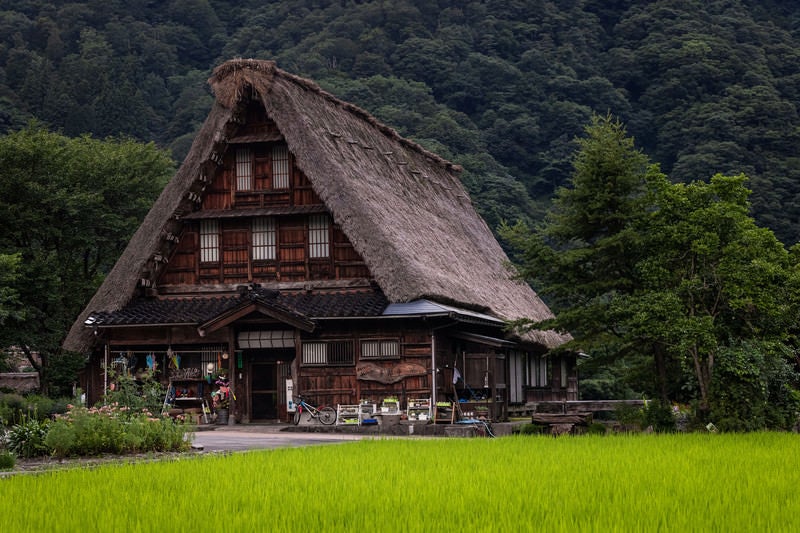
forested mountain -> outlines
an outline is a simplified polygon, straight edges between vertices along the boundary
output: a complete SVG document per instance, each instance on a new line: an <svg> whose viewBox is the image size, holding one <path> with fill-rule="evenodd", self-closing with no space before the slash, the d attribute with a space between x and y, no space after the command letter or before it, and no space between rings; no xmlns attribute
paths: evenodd
<svg viewBox="0 0 800 533"><path fill-rule="evenodd" d="M787 243L795 243L800 232L800 165L796 154L800 139L800 6L788 0L558 0L295 0L277 1L169 0L92 0L86 1L0 0L0 131L16 130L33 117L68 135L128 136L170 147L179 160L212 102L205 81L214 65L233 57L274 58L282 69L311 78L337 96L360 105L402 133L466 168L464 179L483 215L493 227L503 218L538 217L559 185L569 178L575 139L594 112L619 116L642 149L674 180L706 179L716 172L748 174L755 216Z"/></svg>

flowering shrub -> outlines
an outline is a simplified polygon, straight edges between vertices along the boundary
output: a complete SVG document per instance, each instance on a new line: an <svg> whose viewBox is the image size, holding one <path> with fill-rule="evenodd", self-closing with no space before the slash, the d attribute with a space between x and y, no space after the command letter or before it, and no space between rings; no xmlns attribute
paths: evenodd
<svg viewBox="0 0 800 533"><path fill-rule="evenodd" d="M89 408L68 406L68 413L56 417L50 427L45 442L56 457L97 455L105 453L121 454L154 451L183 451L190 445L185 437L192 427L180 418L174 420L166 416L156 416L145 408L136 410L114 403L103 407Z"/></svg>
<svg viewBox="0 0 800 533"><path fill-rule="evenodd" d="M115 383L115 388L105 393L104 403L109 405L115 403L126 406L133 410L147 409L152 412L158 412L162 407L167 388L160 383L153 371L146 371L137 378L111 371L109 375L111 380Z"/></svg>

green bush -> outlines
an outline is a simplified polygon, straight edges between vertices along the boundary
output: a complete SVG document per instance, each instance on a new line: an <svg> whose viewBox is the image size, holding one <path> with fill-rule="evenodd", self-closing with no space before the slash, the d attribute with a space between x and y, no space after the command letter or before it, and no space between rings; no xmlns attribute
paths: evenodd
<svg viewBox="0 0 800 533"><path fill-rule="evenodd" d="M127 401L127 405L115 402L103 407L89 409L69 405L65 399L53 399L38 395L24 397L14 394L0 396L0 418L4 426L11 426L7 433L7 447L19 457L27 458L49 454L61 458L69 456L93 456L106 453L119 454L153 451L181 451L189 448L186 434L192 430L191 425L165 417L159 417L151 414L160 410L163 399L163 387L149 375L137 383L131 378L120 379L121 387L112 397Z"/></svg>
<svg viewBox="0 0 800 533"><path fill-rule="evenodd" d="M154 413L161 411L166 393L166 388L155 377L151 371L146 371L138 380L126 375L113 374L112 378L116 383L116 389L107 393L104 400L104 404L109 405L117 404L121 406L125 406L131 410L137 412L144 410Z"/></svg>
<svg viewBox="0 0 800 533"><path fill-rule="evenodd" d="M793 365L794 355L784 346L777 343L748 341L724 348L715 360L715 369L710 392L710 420L722 431L731 432L754 431L766 429L791 430L797 422L800 409L800 395L795 388L798 377Z"/></svg>
<svg viewBox="0 0 800 533"><path fill-rule="evenodd" d="M25 400L21 395L15 393L11 394L4 394L0 395L0 419L5 426L11 426L22 421L22 416L20 415L24 412Z"/></svg>
<svg viewBox="0 0 800 533"><path fill-rule="evenodd" d="M607 429L605 425L601 423L592 423L587 427L586 434L593 435L606 435Z"/></svg>
<svg viewBox="0 0 800 533"><path fill-rule="evenodd" d="M74 426L60 423L56 420L50 427L45 439L45 443L55 457L60 459L69 456L74 447L76 439L76 434Z"/></svg>
<svg viewBox="0 0 800 533"><path fill-rule="evenodd" d="M24 407L28 415L33 414L40 420L50 419L57 414L64 414L67 410L67 406L71 401L66 398L52 398L36 394L32 394L24 398Z"/></svg>
<svg viewBox="0 0 800 533"><path fill-rule="evenodd" d="M16 463L16 456L8 450L0 451L0 470L8 470L13 469Z"/></svg>
<svg viewBox="0 0 800 533"><path fill-rule="evenodd" d="M106 453L118 454L154 451L183 451L188 449L189 444L185 436L193 428L181 420L173 420L168 417L156 417L146 410L135 411L115 405L98 408L73 408L65 415L57 417L51 425L47 440L47 444L56 456L91 456Z"/></svg>
<svg viewBox="0 0 800 533"><path fill-rule="evenodd" d="M668 432L676 432L676 421L671 404L664 404L660 402L651 401L646 403L642 411L642 423L644 427L652 427L653 431L661 433Z"/></svg>
<svg viewBox="0 0 800 533"><path fill-rule="evenodd" d="M17 456L25 458L30 458L49 454L49 449L45 443L45 439L47 435L48 425L48 421L41 421L34 417L26 417L23 421L15 425L8 431L7 438L7 444L10 451L14 452Z"/></svg>
<svg viewBox="0 0 800 533"><path fill-rule="evenodd" d="M10 426L21 423L26 418L34 417L41 421L49 419L56 414L62 414L66 412L69 400L65 398L57 398L55 399L36 394L32 394L24 397L18 394L0 394L0 421L3 425Z"/></svg>
<svg viewBox="0 0 800 533"><path fill-rule="evenodd" d="M521 435L539 435L547 433L547 426L531 423L519 425L518 434Z"/></svg>
<svg viewBox="0 0 800 533"><path fill-rule="evenodd" d="M628 427L634 426L640 428L643 426L643 414L642 409L636 406L628 404L619 404L614 411L614 418L622 425Z"/></svg>

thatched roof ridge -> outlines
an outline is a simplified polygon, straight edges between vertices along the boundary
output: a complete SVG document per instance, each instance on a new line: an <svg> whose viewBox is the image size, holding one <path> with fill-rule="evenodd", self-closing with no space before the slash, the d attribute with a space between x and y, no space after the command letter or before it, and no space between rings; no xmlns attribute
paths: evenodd
<svg viewBox="0 0 800 533"><path fill-rule="evenodd" d="M367 111L353 104L342 100L324 90L314 81L278 69L275 61L237 58L226 62L216 67L208 81L219 103L233 109L243 95L245 86L255 87L260 94L265 95L269 92L269 87L276 73L283 79L294 83L306 90L315 92L322 98L361 119L397 142L411 149L419 152L432 161L456 172L461 172L462 168L429 151L417 143L403 137L394 129L380 122Z"/></svg>
<svg viewBox="0 0 800 533"><path fill-rule="evenodd" d="M207 170L216 153L221 153L244 100L257 97L284 137L296 161L369 268L376 281L391 302L403 302L424 298L490 313L504 319L530 318L540 320L553 316L547 307L528 286L515 280L506 267L507 259L486 223L477 215L458 176L460 168L404 138L362 109L335 98L313 82L278 69L274 62L238 58L217 67L209 81L217 99L180 169L162 193L109 276L72 329L65 345L69 349L86 351L92 339L82 322L91 311L120 309L132 297L150 258L161 249L163 237L180 213L186 210L187 194L197 190L197 177ZM552 331L533 331L525 339L552 348L569 338Z"/></svg>

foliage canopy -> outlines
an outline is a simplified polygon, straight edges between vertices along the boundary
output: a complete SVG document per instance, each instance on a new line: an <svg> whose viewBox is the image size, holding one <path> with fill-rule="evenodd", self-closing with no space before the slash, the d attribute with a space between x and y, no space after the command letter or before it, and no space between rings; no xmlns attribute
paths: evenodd
<svg viewBox="0 0 800 533"><path fill-rule="evenodd" d="M648 381L638 386L666 401L697 401L700 411L733 429L752 429L768 426L789 428L796 419L798 405L791 339L800 308L800 265L768 229L759 227L750 215L745 176L714 175L709 182L672 183L634 146L623 125L611 117L595 117L580 142L571 185L558 190L547 219L531 231L523 222L500 231L519 251L520 272L550 298L557 318L537 326L552 326L573 333L572 347L595 352L606 360L653 358Z"/></svg>
<svg viewBox="0 0 800 533"><path fill-rule="evenodd" d="M171 158L152 144L143 144L130 140L99 140L86 136L69 138L33 124L22 130L0 137L0 237L0 250L15 268L0 277L0 295L4 295L5 318L0 322L0 345L20 347L37 370L48 367L48 358L57 357L50 365L52 393L68 393L74 371L83 360L60 353L60 345L72 322L113 264L173 170ZM38 352L45 364L40 366L31 352ZM61 373L56 362L64 363L68 366ZM58 382L62 374L67 383Z"/></svg>
<svg viewBox="0 0 800 533"><path fill-rule="evenodd" d="M800 57L796 27L800 12L796 2L777 0L756 3L743 0L616 2L585 0L570 2L519 2L431 0L284 0L277 2L210 0L54 2L45 1L0 1L0 132L18 129L33 117L71 137L87 133L100 137L123 135L169 147L180 161L212 102L204 83L214 66L234 57L274 58L283 69L314 79L335 94L364 107L404 135L424 143L438 141L437 151L467 168L465 179L481 213L494 228L506 207L514 214L538 221L555 190L569 180L574 139L593 112L621 116L642 146L671 178L685 182L710 178L714 172L749 175L753 216L788 244L796 242L800 217L800 170L795 153L800 133L797 103L800 91ZM481 182L488 165L491 188Z"/></svg>

